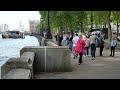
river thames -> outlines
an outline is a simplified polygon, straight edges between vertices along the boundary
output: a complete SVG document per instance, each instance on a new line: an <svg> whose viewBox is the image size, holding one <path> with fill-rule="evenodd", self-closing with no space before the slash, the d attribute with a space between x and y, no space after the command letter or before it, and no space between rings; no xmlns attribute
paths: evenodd
<svg viewBox="0 0 120 90"><path fill-rule="evenodd" d="M2 39L2 35L0 33L0 67L10 58L15 57L19 57L20 55L20 51L23 47L28 46L39 46L39 43L37 38L33 36L25 36L25 39L9 39L11 38L7 39Z"/></svg>

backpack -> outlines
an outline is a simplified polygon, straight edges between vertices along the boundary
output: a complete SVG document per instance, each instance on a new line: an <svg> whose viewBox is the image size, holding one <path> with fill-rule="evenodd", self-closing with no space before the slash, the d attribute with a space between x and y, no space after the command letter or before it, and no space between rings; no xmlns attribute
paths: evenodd
<svg viewBox="0 0 120 90"><path fill-rule="evenodd" d="M116 41L116 45L115 48L117 46L117 42Z"/></svg>
<svg viewBox="0 0 120 90"><path fill-rule="evenodd" d="M87 38L85 41L86 45L86 47L90 47L90 42Z"/></svg>
<svg viewBox="0 0 120 90"><path fill-rule="evenodd" d="M99 46L104 44L106 42L103 41L103 37L99 37Z"/></svg>
<svg viewBox="0 0 120 90"><path fill-rule="evenodd" d="M95 40L96 47L99 47L100 42L98 37L96 37Z"/></svg>

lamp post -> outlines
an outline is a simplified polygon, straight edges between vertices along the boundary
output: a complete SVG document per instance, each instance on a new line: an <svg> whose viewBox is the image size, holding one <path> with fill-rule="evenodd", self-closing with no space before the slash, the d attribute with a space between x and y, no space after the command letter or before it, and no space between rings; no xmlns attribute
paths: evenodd
<svg viewBox="0 0 120 90"><path fill-rule="evenodd" d="M44 20L45 19L41 18L41 28L40 33L41 31L41 36L44 36L43 30L44 32L43 23L44 25Z"/></svg>
<svg viewBox="0 0 120 90"><path fill-rule="evenodd" d="M46 39L52 39L52 36L50 28L50 22L49 11L47 13L48 24L46 32Z"/></svg>
<svg viewBox="0 0 120 90"><path fill-rule="evenodd" d="M41 32L41 35L44 36L43 33L43 21L42 23L41 26L42 24L41 30L42 28Z"/></svg>

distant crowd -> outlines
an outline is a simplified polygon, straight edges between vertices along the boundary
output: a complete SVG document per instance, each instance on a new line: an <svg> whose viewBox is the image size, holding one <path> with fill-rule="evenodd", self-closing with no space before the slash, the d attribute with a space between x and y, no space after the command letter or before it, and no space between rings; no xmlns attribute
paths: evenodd
<svg viewBox="0 0 120 90"><path fill-rule="evenodd" d="M82 58L83 56L85 57L90 56L93 58L90 60L94 60L95 56L96 49L98 46L99 50L99 55L102 56L103 56L102 52L103 52L105 40L104 41L104 37L103 33L91 33L91 35L88 39L88 34L84 33L79 34L77 33L72 34L71 32L71 34L67 34L67 33L63 31L64 32L55 33L54 36L56 38L56 42L57 41L59 46L69 46L69 48L71 52L74 56L74 59L78 57L79 54L79 66L82 62ZM115 53L115 47L117 46L117 42L116 42L115 38L112 38L111 45L111 52L110 56L114 57ZM89 52L89 48L90 50L90 55Z"/></svg>

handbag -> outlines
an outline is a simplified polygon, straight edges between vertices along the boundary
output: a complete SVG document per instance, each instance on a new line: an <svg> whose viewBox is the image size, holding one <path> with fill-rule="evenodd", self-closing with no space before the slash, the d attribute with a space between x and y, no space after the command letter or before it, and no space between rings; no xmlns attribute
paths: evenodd
<svg viewBox="0 0 120 90"><path fill-rule="evenodd" d="M86 50L85 47L82 51L82 54L86 54Z"/></svg>
<svg viewBox="0 0 120 90"><path fill-rule="evenodd" d="M76 55L77 54L81 52L80 48L76 46L74 51Z"/></svg>

